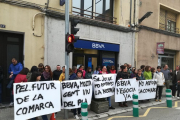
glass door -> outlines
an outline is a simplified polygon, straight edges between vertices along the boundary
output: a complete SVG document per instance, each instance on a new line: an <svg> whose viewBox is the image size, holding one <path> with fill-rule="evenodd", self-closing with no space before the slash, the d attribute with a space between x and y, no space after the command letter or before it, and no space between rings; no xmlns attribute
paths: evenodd
<svg viewBox="0 0 180 120"><path fill-rule="evenodd" d="M168 65L169 66L169 70L174 70L174 57L170 56L159 56L158 59L158 66L159 64L162 68L164 65Z"/></svg>

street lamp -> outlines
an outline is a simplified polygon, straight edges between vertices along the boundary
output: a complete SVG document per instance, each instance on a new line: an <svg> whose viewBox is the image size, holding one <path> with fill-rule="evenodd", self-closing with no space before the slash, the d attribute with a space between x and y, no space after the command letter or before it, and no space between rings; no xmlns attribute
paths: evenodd
<svg viewBox="0 0 180 120"><path fill-rule="evenodd" d="M154 12L149 11L151 12L147 12L143 17L139 19L139 24L146 18L147 18Z"/></svg>

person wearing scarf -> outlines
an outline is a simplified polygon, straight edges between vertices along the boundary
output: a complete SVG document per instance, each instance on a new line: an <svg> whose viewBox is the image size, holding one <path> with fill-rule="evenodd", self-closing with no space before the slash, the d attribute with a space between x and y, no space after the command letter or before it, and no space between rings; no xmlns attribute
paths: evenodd
<svg viewBox="0 0 180 120"><path fill-rule="evenodd" d="M47 65L45 66L45 70L42 74L41 77L41 81L47 81L52 80L53 74L49 65Z"/></svg>

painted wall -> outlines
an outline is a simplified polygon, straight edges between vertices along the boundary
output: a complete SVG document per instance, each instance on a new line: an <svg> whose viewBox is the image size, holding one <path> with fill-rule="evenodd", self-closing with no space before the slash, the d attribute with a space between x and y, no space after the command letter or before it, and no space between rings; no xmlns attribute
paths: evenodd
<svg viewBox="0 0 180 120"><path fill-rule="evenodd" d="M134 61L133 54L133 41L134 33L125 33L108 29L82 24L78 24L77 27L81 29L80 30L77 35L80 36L80 39L95 41L102 42L112 43L116 44L120 44L120 48L119 59L118 61L120 65L124 64L125 63L129 63L133 65L133 59ZM45 42L46 46L45 47L45 64L48 64L52 66L52 69L54 69L57 64L60 64L61 66L65 64L65 57L64 59L65 53L65 31L64 33L65 28L65 24L64 20L60 20L48 17L46 17L45 24L45 32L46 30ZM72 67L72 55L70 61Z"/></svg>
<svg viewBox="0 0 180 120"><path fill-rule="evenodd" d="M44 36L40 37L37 37L33 36L32 26L32 22L33 16L39 12L38 10L35 10L27 8L20 7L2 3L0 3L0 16L1 14L0 20L0 24L5 24L6 26L6 28L0 28L0 29L4 30L20 32L24 32L24 55L25 55L24 59L25 67L31 68L31 66L36 65L37 65L42 62L43 63L44 59L43 61L44 54L43 56L44 51L44 47L43 49L44 43ZM40 15L41 16L37 16L35 24L35 34L36 34L40 35L42 30L43 36L44 34L43 28L44 24L44 17Z"/></svg>
<svg viewBox="0 0 180 120"><path fill-rule="evenodd" d="M137 48L138 46L137 61L137 67L140 67L142 65L149 65L153 67L157 67L158 63L158 55L156 53L156 46L157 42L165 42L165 49L170 50L172 50L177 51L176 58L176 65L178 65L180 64L179 60L180 62L179 56L180 58L178 51L180 51L180 38L171 36L163 35L165 34L156 33L151 31L145 30L144 29L139 32L139 38ZM150 56L155 56L154 58Z"/></svg>
<svg viewBox="0 0 180 120"><path fill-rule="evenodd" d="M146 12L151 11L154 13L148 18L144 20L141 24L147 26L154 28L160 29L159 28L159 19L160 9L160 5L164 6L177 12L180 13L180 4L179 0L140 0L139 9L139 18L141 18ZM180 19L176 20L179 21L180 21Z"/></svg>

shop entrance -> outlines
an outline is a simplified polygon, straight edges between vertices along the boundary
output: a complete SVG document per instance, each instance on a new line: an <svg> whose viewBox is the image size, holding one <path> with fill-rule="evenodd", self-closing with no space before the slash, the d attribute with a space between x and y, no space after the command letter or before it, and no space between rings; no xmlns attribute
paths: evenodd
<svg viewBox="0 0 180 120"><path fill-rule="evenodd" d="M23 64L23 39L24 35L22 34L18 34L3 32L0 31L0 66L2 67L3 71L3 80L1 84L2 84L2 101L5 102L9 102L10 98L10 90L6 89L8 88L6 87L9 82L9 77L8 70L9 66L11 63L11 59L14 57L20 62Z"/></svg>
<svg viewBox="0 0 180 120"><path fill-rule="evenodd" d="M76 49L73 55L73 66L77 66L78 69L80 65L84 65L86 71L88 67L92 67L91 68L93 72L96 68L98 64L97 62L98 60L97 50L92 50L80 49Z"/></svg>
<svg viewBox="0 0 180 120"><path fill-rule="evenodd" d="M174 70L174 55L170 55L172 56L168 55L170 56L160 55L158 57L158 65L162 67L167 64L169 66L169 70Z"/></svg>

